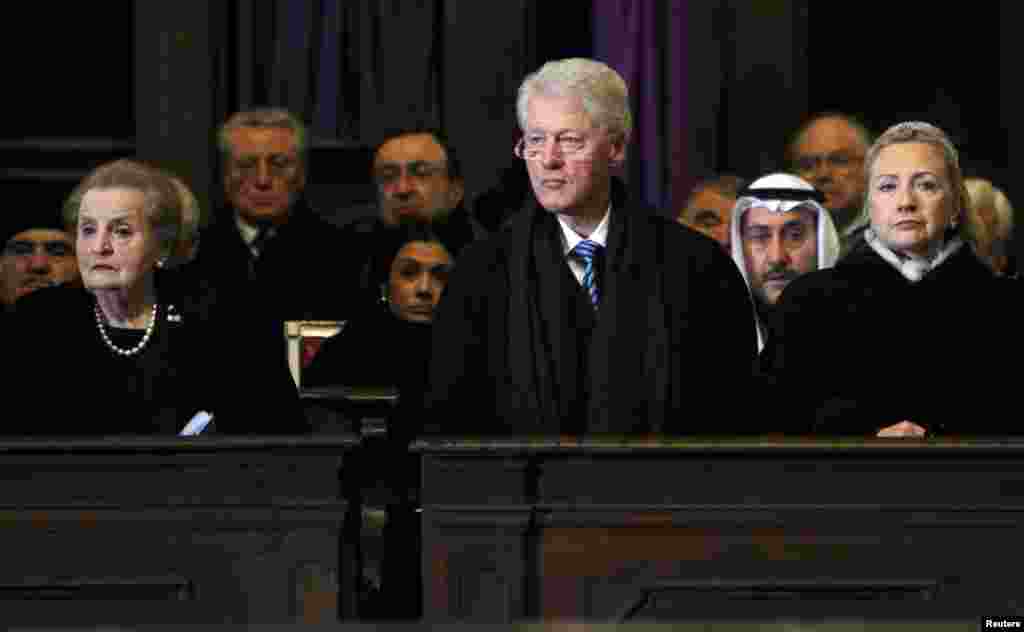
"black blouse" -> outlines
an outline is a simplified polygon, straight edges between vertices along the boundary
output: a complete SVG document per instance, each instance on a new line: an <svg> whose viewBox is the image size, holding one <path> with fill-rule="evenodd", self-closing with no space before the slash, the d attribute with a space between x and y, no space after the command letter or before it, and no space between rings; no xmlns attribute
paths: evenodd
<svg viewBox="0 0 1024 632"><path fill-rule="evenodd" d="M127 357L111 350L100 334L93 295L83 289L63 287L41 290L21 300L5 328L6 347L19 368L7 384L9 403L26 397L28 406L17 406L32 413L9 417L3 431L7 435L49 435L90 436L114 434L149 434L176 435L199 410L213 413L216 432L255 434L301 433L306 430L297 394L287 370L285 358L279 351L281 333L240 300L223 300L206 295L199 301L174 282L173 273L161 273L157 282L158 309L151 339L139 353ZM141 340L144 332L105 327L109 338L118 348L129 349Z"/></svg>

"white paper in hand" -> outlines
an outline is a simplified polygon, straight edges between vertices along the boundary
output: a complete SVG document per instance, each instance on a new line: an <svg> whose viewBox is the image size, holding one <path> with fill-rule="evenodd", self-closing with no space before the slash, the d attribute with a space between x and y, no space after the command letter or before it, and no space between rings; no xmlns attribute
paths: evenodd
<svg viewBox="0 0 1024 632"><path fill-rule="evenodd" d="M213 419L212 415L205 411L198 411L180 432L178 436L194 436L203 432L203 431Z"/></svg>

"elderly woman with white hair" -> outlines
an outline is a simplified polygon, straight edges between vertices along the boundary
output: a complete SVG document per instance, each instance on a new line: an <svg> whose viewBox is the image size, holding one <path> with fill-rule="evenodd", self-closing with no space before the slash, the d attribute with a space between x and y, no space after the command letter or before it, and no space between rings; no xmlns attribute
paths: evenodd
<svg viewBox="0 0 1024 632"><path fill-rule="evenodd" d="M802 429L828 434L853 434L886 437L919 437L928 434L1000 434L1009 430L997 399L1008 390L993 383L1010 378L1005 372L991 372L998 354L1017 351L1021 343L1009 321L1010 288L990 271L965 244L962 234L967 198L956 150L943 131L927 123L907 122L893 126L880 136L866 155L865 170L870 225L863 244L843 258L833 269L813 272L793 282L781 296L779 328L764 353L777 378L799 390L801 398L789 398L786 411L807 424ZM997 397L969 398L964 395L978 389Z"/></svg>
<svg viewBox="0 0 1024 632"><path fill-rule="evenodd" d="M18 359L18 370L8 376L8 391L29 402L35 414L9 418L3 434L90 436L120 434L191 434L200 431L211 416L218 432L256 434L296 433L305 430L297 395L269 324L264 324L258 312L241 309L238 301L198 306L172 270L177 258L182 222L182 197L166 173L134 161L121 160L99 166L80 183L65 207L67 224L76 228L76 253L84 287L60 287L37 291L17 306L7 343L7 352Z"/></svg>

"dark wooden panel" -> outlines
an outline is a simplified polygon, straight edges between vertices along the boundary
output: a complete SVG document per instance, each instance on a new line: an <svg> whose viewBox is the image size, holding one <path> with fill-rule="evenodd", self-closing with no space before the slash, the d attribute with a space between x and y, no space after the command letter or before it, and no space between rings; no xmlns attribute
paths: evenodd
<svg viewBox="0 0 1024 632"><path fill-rule="evenodd" d="M533 442L441 440L416 444L423 457L425 613L433 621L513 621L522 618L612 620L774 620L780 617L955 620L971 619L979 613L1024 614L1024 597L1015 578L1024 558L1017 544L1024 532L1024 444L1001 441L755 441ZM507 490L522 490L516 499Z"/></svg>
<svg viewBox="0 0 1024 632"><path fill-rule="evenodd" d="M356 547L347 525L349 503L343 495L341 477L346 455L358 446L355 438L336 437L328 439L208 439L191 442L139 439L99 441L4 442L0 446L0 604L4 623L41 626L102 624L327 622L355 615Z"/></svg>

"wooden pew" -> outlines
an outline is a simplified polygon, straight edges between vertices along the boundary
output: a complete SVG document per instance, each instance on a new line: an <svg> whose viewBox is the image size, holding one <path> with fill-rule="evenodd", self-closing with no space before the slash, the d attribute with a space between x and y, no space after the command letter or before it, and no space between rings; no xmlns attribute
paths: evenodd
<svg viewBox="0 0 1024 632"><path fill-rule="evenodd" d="M346 458L359 444L354 436L313 437L231 438L210 436L187 440L120 437L100 440L4 440L0 447L0 618L7 625L60 625L325 622L354 617L356 608L358 516L350 516L344 483Z"/></svg>
<svg viewBox="0 0 1024 632"><path fill-rule="evenodd" d="M429 621L591 620L770 621L783 618L950 621L977 622L980 615L1024 615L1024 443L1005 440L715 440L518 438L506 439L433 438L413 444L422 457L424 612Z"/></svg>

